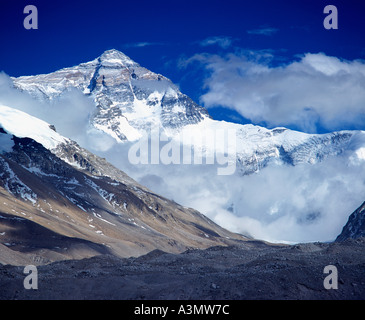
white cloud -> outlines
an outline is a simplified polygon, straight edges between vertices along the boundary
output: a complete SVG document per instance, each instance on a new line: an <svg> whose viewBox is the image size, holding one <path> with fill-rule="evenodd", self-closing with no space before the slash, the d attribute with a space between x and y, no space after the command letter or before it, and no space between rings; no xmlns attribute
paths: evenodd
<svg viewBox="0 0 365 320"><path fill-rule="evenodd" d="M271 166L263 169L259 172L251 175L241 176L237 174L229 176L217 176L215 166L201 165L141 165L131 166L124 158L122 148L129 147L117 145L113 150L102 155L155 192L167 197L185 206L195 208L220 225L234 232L250 235L256 238L276 242L294 242L331 241L335 239L347 221L349 215L364 201L365 186L365 163L360 154L350 153L341 156L331 157L316 165L304 164L293 166Z"/></svg>
<svg viewBox="0 0 365 320"><path fill-rule="evenodd" d="M148 46L164 45L162 44L164 43L156 42L138 42L134 43L129 43L124 45L125 48L142 48Z"/></svg>
<svg viewBox="0 0 365 320"><path fill-rule="evenodd" d="M363 128L365 124L365 62L360 60L346 61L320 53L316 54L306 54L297 61L281 66L271 67L263 57L261 53L256 57L245 54L229 54L224 57L213 55L196 55L189 61L199 61L204 64L210 76L205 81L206 93L201 97L201 101L206 107L223 106L236 110L243 116L256 123L264 122L269 126L292 126L307 132L316 132L319 126L329 130L337 130L348 127Z"/></svg>
<svg viewBox="0 0 365 320"><path fill-rule="evenodd" d="M270 36L278 32L279 30L279 29L271 27L261 27L261 28L249 30L247 30L247 33L250 34L261 35Z"/></svg>
<svg viewBox="0 0 365 320"><path fill-rule="evenodd" d="M223 36L212 36L214 37L209 37L199 42L200 45L204 47L209 46L216 45L224 49L226 49L231 46L232 42L235 41L231 38L233 37Z"/></svg>
<svg viewBox="0 0 365 320"><path fill-rule="evenodd" d="M234 225L236 230L240 232L247 232L258 238L262 238L272 241L286 241L303 242L316 240L323 241L330 241L335 239L346 222L349 214L353 211L362 203L363 195L365 190L364 179L359 179L365 172L364 163L357 165L347 165L348 161L345 156L344 157L330 158L322 163L315 165L304 164L294 167L283 166L279 167L269 167L254 175L243 177L241 183L236 185L236 189L232 194L231 202L235 205L234 217L230 219L228 215L223 215L220 220L223 226ZM235 219L242 219L241 223Z"/></svg>
<svg viewBox="0 0 365 320"><path fill-rule="evenodd" d="M106 150L116 143L115 140L106 134L93 128L90 123L90 117L96 111L96 107L93 101L78 90L74 89L66 92L57 98L51 101L39 101L32 98L29 94L20 91L13 88L11 78L4 73L0 73L0 103L16 109L20 110L49 123L55 125L57 132L64 136L76 141L84 147L94 150Z"/></svg>

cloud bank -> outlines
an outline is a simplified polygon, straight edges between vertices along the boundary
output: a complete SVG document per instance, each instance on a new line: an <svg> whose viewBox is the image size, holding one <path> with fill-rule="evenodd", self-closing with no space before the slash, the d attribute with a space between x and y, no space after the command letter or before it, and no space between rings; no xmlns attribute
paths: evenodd
<svg viewBox="0 0 365 320"><path fill-rule="evenodd" d="M199 54L191 58L188 62L197 61L203 64L209 74L204 83L206 93L201 96L201 102L206 108L220 106L236 110L244 117L258 124L263 123L270 127L281 126L288 126L305 132L314 133L319 130L332 131L348 128L353 129L360 129L365 127L365 62L360 60L348 61L326 55L322 53L315 54L307 53L298 60L288 64L274 67L270 66L270 55L249 55L245 53L229 54L223 57L216 55Z"/></svg>

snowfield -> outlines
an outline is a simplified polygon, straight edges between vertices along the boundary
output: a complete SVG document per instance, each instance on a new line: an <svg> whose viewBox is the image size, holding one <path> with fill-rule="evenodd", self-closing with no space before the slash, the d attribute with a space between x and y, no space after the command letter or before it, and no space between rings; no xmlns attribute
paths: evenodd
<svg viewBox="0 0 365 320"><path fill-rule="evenodd" d="M13 108L7 107L9 106L0 105L0 126L8 133L16 136L20 138L31 138L41 144L46 148L50 150L55 148L61 143L67 143L69 140L63 137L59 134L50 128L49 124L43 121L28 114Z"/></svg>

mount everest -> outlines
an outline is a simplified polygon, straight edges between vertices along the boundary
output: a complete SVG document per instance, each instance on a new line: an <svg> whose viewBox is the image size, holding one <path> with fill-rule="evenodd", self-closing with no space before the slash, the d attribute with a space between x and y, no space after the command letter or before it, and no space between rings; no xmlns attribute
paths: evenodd
<svg viewBox="0 0 365 320"><path fill-rule="evenodd" d="M141 66L117 50L108 50L94 60L48 74L22 77L9 79L9 95L1 97L0 102L10 105L7 97L21 96L23 104L11 105L55 125L58 131L111 163L153 191L184 205L195 208L220 225L232 231L273 242L332 241L340 232L348 217L362 202L365 189L363 180L365 136L363 131L342 131L326 134L307 134L283 128L269 129L252 125L239 125L211 119L207 111L181 92L170 80ZM165 141L172 142L184 149L180 136L201 137L197 143L187 146L195 151L200 150L213 160L210 164L162 164L131 164L127 156L129 149L154 129L158 128ZM217 170L223 166L214 161L219 140L213 139L211 133L220 131L224 133L234 129L235 135L234 148L226 148L227 157L235 166L234 174L217 175ZM70 111L75 97L84 106L81 113L83 118L73 126L71 131L64 127L65 117L81 117L76 112L58 117L61 106Z"/></svg>

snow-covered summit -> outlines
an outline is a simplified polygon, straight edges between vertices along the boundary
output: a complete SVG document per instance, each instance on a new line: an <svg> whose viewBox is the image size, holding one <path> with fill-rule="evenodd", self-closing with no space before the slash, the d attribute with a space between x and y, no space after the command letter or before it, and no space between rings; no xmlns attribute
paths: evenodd
<svg viewBox="0 0 365 320"><path fill-rule="evenodd" d="M141 66L119 51L114 49L106 51L96 59L73 67L63 69L49 74L12 78L15 87L30 94L37 99L44 100L51 100L59 96L66 91L76 88L85 94L93 98L97 107L97 112L92 120L93 125L98 129L112 135L118 142L127 141L133 141L141 137L141 133L156 125L169 129L174 128L180 128L188 124L198 123L209 116L207 111L179 91L177 87L168 79Z"/></svg>
<svg viewBox="0 0 365 320"><path fill-rule="evenodd" d="M111 49L104 52L98 57L91 61L83 63L77 66L70 68L65 68L66 70L73 69L76 67L83 68L107 67L112 68L127 68L140 67L140 65L129 57L123 53L115 49Z"/></svg>
<svg viewBox="0 0 365 320"><path fill-rule="evenodd" d="M129 57L123 53L117 50L113 49L104 52L99 58L103 63L103 65L107 65L108 64L112 65L116 65L120 64L121 66L128 67L137 67L140 65L134 61Z"/></svg>

